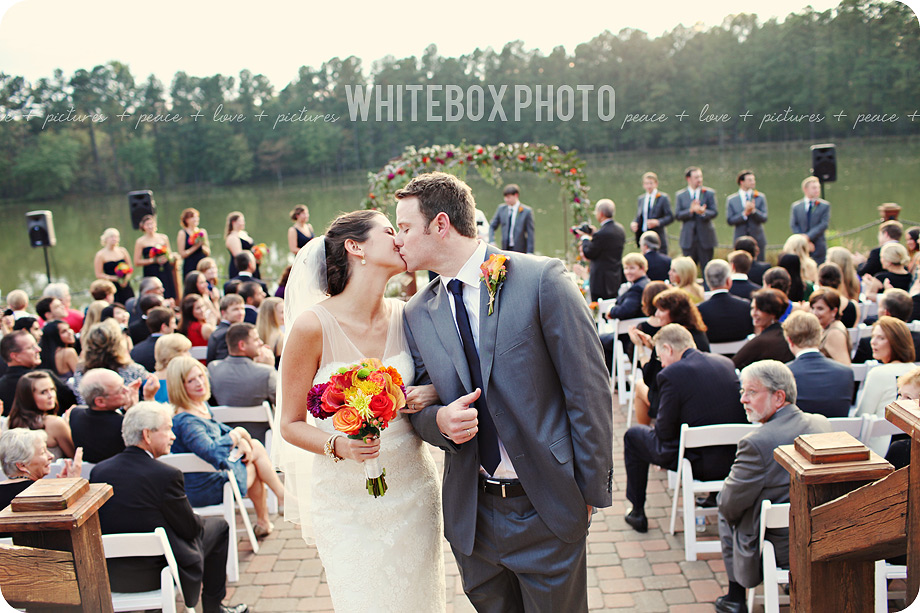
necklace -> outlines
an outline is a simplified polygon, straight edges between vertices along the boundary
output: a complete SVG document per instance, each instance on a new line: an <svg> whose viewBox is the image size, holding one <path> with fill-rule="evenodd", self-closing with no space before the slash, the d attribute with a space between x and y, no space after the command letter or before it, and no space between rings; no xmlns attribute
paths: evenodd
<svg viewBox="0 0 920 613"><path fill-rule="evenodd" d="M9 476L8 479L13 480L24 480L26 479L31 480L31 477L27 475L15 475L13 476Z"/></svg>

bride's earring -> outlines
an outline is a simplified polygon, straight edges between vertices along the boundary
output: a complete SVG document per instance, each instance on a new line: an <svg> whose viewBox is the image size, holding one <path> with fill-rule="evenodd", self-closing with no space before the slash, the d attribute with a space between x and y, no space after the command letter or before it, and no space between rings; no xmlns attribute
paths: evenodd
<svg viewBox="0 0 920 613"><path fill-rule="evenodd" d="M366 265L366 260L362 254L361 264L364 265Z"/></svg>

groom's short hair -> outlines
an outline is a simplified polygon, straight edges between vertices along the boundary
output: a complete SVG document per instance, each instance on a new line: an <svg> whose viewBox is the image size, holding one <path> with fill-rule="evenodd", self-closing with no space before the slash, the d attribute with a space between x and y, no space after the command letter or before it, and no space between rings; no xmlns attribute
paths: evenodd
<svg viewBox="0 0 920 613"><path fill-rule="evenodd" d="M406 186L395 193L395 198L399 200L410 197L417 197L419 201L419 208L428 225L441 212L446 213L451 224L460 235L470 238L478 237L475 222L475 201L470 188L466 183L454 176L443 172L433 172L420 175L411 180Z"/></svg>

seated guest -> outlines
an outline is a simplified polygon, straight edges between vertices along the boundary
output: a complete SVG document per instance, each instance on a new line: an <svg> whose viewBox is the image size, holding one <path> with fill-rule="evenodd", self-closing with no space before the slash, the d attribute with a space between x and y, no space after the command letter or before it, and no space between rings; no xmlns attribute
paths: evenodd
<svg viewBox="0 0 920 613"><path fill-rule="evenodd" d="M732 251L728 256L728 261L731 267L731 285L729 289L730 293L738 297L749 300L752 293L762 287L750 281L748 275L753 262L749 253L741 250Z"/></svg>
<svg viewBox="0 0 920 613"><path fill-rule="evenodd" d="M263 289L256 281L246 281L240 285L238 293L244 300L245 313L244 318L245 322L255 325L258 317L258 310L263 300L267 297L267 293Z"/></svg>
<svg viewBox="0 0 920 613"><path fill-rule="evenodd" d="M824 355L844 365L849 366L851 362L852 342L848 331L839 320L840 308L840 298L836 290L828 288L819 288L813 292L809 299L811 311L818 319L824 331L819 348Z"/></svg>
<svg viewBox="0 0 920 613"><path fill-rule="evenodd" d="M263 445L241 427L232 428L213 419L207 401L211 394L207 370L201 363L189 357L178 357L171 361L167 369L167 384L170 400L176 411L174 426L177 439L174 448L175 453L194 453L221 471L210 473L189 473L185 489L193 507L220 504L224 484L228 477L224 469L230 469L239 486L240 491L251 499L257 516L254 532L258 536L266 536L274 530L269 518L265 486L269 487L283 505L284 488ZM242 455L231 460L230 453L237 448Z"/></svg>
<svg viewBox="0 0 920 613"><path fill-rule="evenodd" d="M256 324L256 328L260 337L267 347L275 357L275 367L278 367L283 350L284 326L284 300L276 297L270 297L265 299L259 308L259 312Z"/></svg>
<svg viewBox="0 0 920 613"><path fill-rule="evenodd" d="M163 299L165 293L165 289L161 280L157 277L142 277L139 284L139 293L137 297L128 299L125 304L130 313L130 324L134 324L137 320L141 319L144 312L141 307L140 301L144 296L151 295L156 295ZM171 298L166 301L168 306L174 306Z"/></svg>
<svg viewBox="0 0 920 613"><path fill-rule="evenodd" d="M788 271L784 268L777 266L768 269L764 274L764 287L777 289L787 296L791 288L791 277Z"/></svg>
<svg viewBox="0 0 920 613"><path fill-rule="evenodd" d="M772 360L754 362L742 371L742 402L749 422L763 424L738 442L736 458L719 494L719 529L723 559L729 583L728 593L716 599L716 611L726 613L746 612L745 589L755 587L762 581L761 558L759 546L761 504L763 500L779 503L789 502L790 474L773 458L773 452L778 446L792 444L795 438L803 434L831 432L830 424L824 416L805 413L796 406L797 386L792 374L783 364ZM787 569L789 560L789 529L768 529L764 537L774 545L778 566Z"/></svg>
<svg viewBox="0 0 920 613"><path fill-rule="evenodd" d="M66 283L58 282L47 285L43 291L42 297L51 297L59 299L62 303L67 315L64 319L76 333L80 333L82 329L84 317L82 312L72 308L72 298L69 287Z"/></svg>
<svg viewBox="0 0 920 613"><path fill-rule="evenodd" d="M760 257L760 248L758 243L753 237L747 236L742 236L736 239L733 246L735 250L740 250L748 252L751 256L753 261L748 276L749 280L754 284L764 286L763 275L771 266Z"/></svg>
<svg viewBox="0 0 920 613"><path fill-rule="evenodd" d="M779 318L785 314L789 301L783 293L771 288L764 288L752 293L751 313L752 321L757 335L746 343L732 359L736 368L741 369L756 361L763 359L773 359L785 363L795 359L784 338Z"/></svg>
<svg viewBox="0 0 920 613"><path fill-rule="evenodd" d="M207 350L207 362L225 358L229 354L225 338L230 324L243 322L245 315L244 300L237 294L233 293L225 296L220 300L220 319L215 330L208 339Z"/></svg>
<svg viewBox="0 0 920 613"><path fill-rule="evenodd" d="M166 406L145 402L137 405L125 416L122 428L125 450L93 467L91 478L92 483L107 483L113 486L113 495L98 512L103 534L152 532L157 527L164 528L178 566L179 578L187 607L195 607L200 597L203 611L207 613L245 613L249 608L242 604L231 608L220 603L226 595L226 565L229 547L229 528L223 517L199 517L192 508L185 494L183 472L155 459L168 453L175 437L171 429L171 413ZM110 584L113 591L137 593L160 588L160 571L166 563L161 559L150 557L107 560Z"/></svg>
<svg viewBox="0 0 920 613"><path fill-rule="evenodd" d="M7 365L7 370L0 379L0 399L2 403L4 415L8 415L13 403L19 379L27 373L35 371L41 365L41 349L31 334L23 330L16 330L0 338L0 356ZM69 407L76 403L76 398L72 390L53 373L49 373L57 391L57 404L61 407Z"/></svg>
<svg viewBox="0 0 920 613"><path fill-rule="evenodd" d="M91 297L95 300L105 301L111 304L115 301L114 299L117 289L114 283L108 280L102 279L95 279L90 285L89 290Z"/></svg>
<svg viewBox="0 0 920 613"><path fill-rule="evenodd" d="M730 275L730 266L725 260L714 259L707 264L704 275L711 292L709 298L697 306L707 329L707 336L710 343L721 343L743 340L754 331L750 313L750 302L729 292L734 283Z"/></svg>
<svg viewBox="0 0 920 613"><path fill-rule="evenodd" d="M75 449L70 426L61 416L62 412L57 402L55 383L47 371L36 371L24 374L18 381L14 399L7 424L8 428L26 428L36 430L44 430L48 433L47 444L55 458L74 457Z"/></svg>
<svg viewBox="0 0 920 613"><path fill-rule="evenodd" d="M132 360L127 348L127 338L118 323L114 319L110 319L93 326L84 336L84 352L73 379L73 384L78 390L83 374L95 368L105 368L116 371L128 384L138 379L145 381L151 373ZM82 403L82 398L78 398Z"/></svg>
<svg viewBox="0 0 920 613"><path fill-rule="evenodd" d="M817 280L817 263L810 255L815 251L815 247L806 234L794 234L788 237L783 248L783 254L793 254L799 259L800 269L800 275L804 283L813 285Z"/></svg>
<svg viewBox="0 0 920 613"><path fill-rule="evenodd" d="M292 264L285 267L279 280L279 284L276 290L274 296L284 299L285 288L292 269Z"/></svg>
<svg viewBox="0 0 920 613"><path fill-rule="evenodd" d="M878 296L878 317L891 316L906 323L910 321L913 307L913 299L904 290L892 289ZM867 336L860 339L852 361L854 363L863 363L874 358L872 356L871 338ZM920 356L920 332L910 331L915 351L915 355Z"/></svg>
<svg viewBox="0 0 920 613"><path fill-rule="evenodd" d="M794 376L799 393L797 405L805 412L822 414L828 417L847 417L850 409L854 379L853 370L823 355L818 348L824 331L818 319L814 314L798 311L791 314L782 325L783 331L790 348L796 358L787 364Z"/></svg>
<svg viewBox="0 0 920 613"><path fill-rule="evenodd" d="M102 313L106 308L110 306L110 303L100 300L95 300L87 307L84 320L84 333L89 331L94 326L102 321Z"/></svg>
<svg viewBox="0 0 920 613"><path fill-rule="evenodd" d="M165 302L163 298L159 295L151 293L143 296L139 299L139 308L142 313L141 317L129 324L129 335L132 341L135 346L139 345L151 335L151 329L146 325L146 320L150 311L154 308L165 308L172 312L172 309Z"/></svg>
<svg viewBox="0 0 920 613"><path fill-rule="evenodd" d="M704 298L704 293L702 288L697 282L697 266L691 257L684 256L673 258L668 277L672 286L683 290L690 296L694 303L700 303Z"/></svg>
<svg viewBox="0 0 920 613"><path fill-rule="evenodd" d="M7 293L7 305L12 311L13 318L17 320L22 317L31 316L27 309L29 305L29 295L23 290L19 289L15 289Z"/></svg>
<svg viewBox="0 0 920 613"><path fill-rule="evenodd" d="M839 311L839 319L845 328L851 328L855 327L859 318L858 305L858 300L850 300L842 289L843 285L843 275L839 265L829 261L819 266L818 271L819 286L823 288L834 289L838 293L841 305Z"/></svg>
<svg viewBox="0 0 920 613"><path fill-rule="evenodd" d="M920 227L914 226L907 229L905 233L905 243L910 259L908 266L908 271L915 280L920 269Z"/></svg>
<svg viewBox="0 0 920 613"><path fill-rule="evenodd" d="M183 298L180 309L181 317L178 332L189 338L193 346L207 346L207 340L214 331L217 319L216 314L210 307L207 299L197 294L189 294Z"/></svg>
<svg viewBox="0 0 920 613"><path fill-rule="evenodd" d="M631 327L626 336L627 340L620 339L624 344L624 350L629 356L633 352L627 348L633 347L640 337L635 335L636 329L649 337L653 336L661 326L654 317L655 309L653 301L658 294L671 288L667 284L661 281L651 281L645 287L642 294L642 314L648 316L648 320L641 322L636 326ZM613 358L613 342L615 338L615 334L605 334L600 336L604 351L606 363L608 367L608 372L613 372L612 364Z"/></svg>
<svg viewBox="0 0 920 613"><path fill-rule="evenodd" d="M127 310L123 304L115 302L106 307L102 310L100 322L112 318L124 329L128 329L130 316Z"/></svg>
<svg viewBox="0 0 920 613"><path fill-rule="evenodd" d="M219 315L219 306L220 292L219 288L211 284L202 272L196 270L191 272L186 276L183 296L187 297L191 295L199 295L205 299L206 303L213 313L215 318Z"/></svg>
<svg viewBox="0 0 920 613"><path fill-rule="evenodd" d="M155 351L155 370L154 375L160 383L160 388L153 400L164 403L168 402L168 394L166 382L166 372L169 362L177 356L190 356L190 350L193 345L187 337L179 333L161 335L157 340Z"/></svg>
<svg viewBox="0 0 920 613"><path fill-rule="evenodd" d="M73 374L79 359L75 346L76 342L76 337L74 332L66 322L61 320L54 320L45 324L40 344L41 352L41 368L51 371L64 380L69 379Z"/></svg>
<svg viewBox="0 0 920 613"><path fill-rule="evenodd" d="M872 327L871 344L873 358L881 363L867 372L857 407L857 415L874 415L885 419L885 407L895 399L897 394L896 378L914 369L916 356L909 329L904 322L889 316L881 316ZM890 436L872 438L867 445L882 457L887 454Z"/></svg>
<svg viewBox="0 0 920 613"><path fill-rule="evenodd" d="M654 336L654 343L663 368L658 377L660 389L660 407L655 426L637 425L627 430L624 437L624 463L627 477L626 497L633 505L625 520L637 532L647 532L648 524L644 509L649 468L652 463L675 471L677 460L681 424L685 423L692 427L706 425L744 422L744 414L738 396L739 383L733 365L723 356L703 353L694 348L693 338L687 329L677 324L667 324ZM694 477L704 480L722 479L728 474L735 452L734 446L715 446L699 449L688 449L685 455L693 467Z"/></svg>
<svg viewBox="0 0 920 613"><path fill-rule="evenodd" d="M787 253L780 256L778 264L781 268L785 269L789 275L790 279L789 293L787 296L790 301L794 303L802 302L806 300L813 288L809 288L801 276L801 261L797 255Z"/></svg>
<svg viewBox="0 0 920 613"><path fill-rule="evenodd" d="M661 254L660 249L661 245L660 238L654 230L645 231L640 237L639 242L640 251L647 260L647 275L651 281L664 281L668 280L672 259L666 254Z"/></svg>
<svg viewBox="0 0 920 613"><path fill-rule="evenodd" d="M621 292L617 299L615 304L606 315L606 319L614 319L623 320L641 317L641 300L642 292L649 281L646 275L647 267L647 261L641 254L631 253L623 257L624 276L626 281L627 290Z"/></svg>
<svg viewBox="0 0 920 613"><path fill-rule="evenodd" d="M837 264L841 271L842 275L842 283L838 290L850 300L859 302L860 298L861 289L859 277L857 273L852 254L845 247L831 247L827 252L827 261Z"/></svg>
<svg viewBox="0 0 920 613"><path fill-rule="evenodd" d="M869 257L856 268L859 275L865 275L874 276L883 271L884 268L881 257L881 252L885 245L899 243L903 234L903 225L898 220L889 220L880 225L877 233L878 245L869 252ZM861 253L857 257L862 258Z"/></svg>
<svg viewBox="0 0 920 613"><path fill-rule="evenodd" d="M171 308L161 306L152 308L147 312L145 322L150 333L148 337L134 346L130 353L131 359L142 366L149 372L153 372L155 368L155 346L158 339L163 335L173 333L176 329L176 317Z"/></svg>
<svg viewBox="0 0 920 613"><path fill-rule="evenodd" d="M15 320L13 326L13 330L24 330L30 333L35 338L36 342L40 342L43 336L41 323L36 317L28 316L24 316Z"/></svg>
<svg viewBox="0 0 920 613"><path fill-rule="evenodd" d="M58 298L47 296L36 302L36 312L38 316L42 321L47 322L58 320L66 322L68 310Z"/></svg>
<svg viewBox="0 0 920 613"><path fill-rule="evenodd" d="M22 428L15 428L4 431L0 437L0 467L7 478L0 483L0 509L8 507L13 499L34 483L50 474L50 466L54 458L47 448L46 441L47 433L43 430L37 430ZM60 478L81 477L82 463L80 459L66 459L64 469L56 476Z"/></svg>
<svg viewBox="0 0 920 613"><path fill-rule="evenodd" d="M885 459L891 463L897 470L910 464L910 455L911 439L907 434L893 436ZM901 400L920 401L920 366L901 376L897 379L898 397Z"/></svg>
<svg viewBox="0 0 920 613"><path fill-rule="evenodd" d="M874 277L882 282L884 289L890 287L905 290L909 290L911 282L911 278L906 267L910 260L906 248L902 245L898 243L889 243L882 247L880 257L883 270L875 274Z"/></svg>
<svg viewBox="0 0 920 613"><path fill-rule="evenodd" d="M225 295L231 293L228 289L228 284L232 281L237 281L241 284L250 281L257 282L268 296L268 289L266 284L261 279L256 277L257 265L255 257L251 251L247 250L243 250L235 255L233 259L238 269L238 274L230 279L224 286L224 291Z"/></svg>
<svg viewBox="0 0 920 613"><path fill-rule="evenodd" d="M122 422L125 412L138 402L141 380L136 380L127 386L119 374L109 369L97 368L87 372L82 379L79 390L86 404L72 408L69 417L74 444L84 449L84 459L88 462L96 463L120 453L124 448L121 434ZM157 392L157 383L149 379L143 390L145 400L152 400Z"/></svg>

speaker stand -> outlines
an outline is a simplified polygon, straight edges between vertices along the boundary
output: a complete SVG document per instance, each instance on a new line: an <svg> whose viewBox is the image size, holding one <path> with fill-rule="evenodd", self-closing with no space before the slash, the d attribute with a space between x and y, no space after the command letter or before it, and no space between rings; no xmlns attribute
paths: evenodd
<svg viewBox="0 0 920 613"><path fill-rule="evenodd" d="M50 268L48 254L48 245L43 245L44 258L46 271L46 275L48 280L48 284L50 285L52 281L51 282Z"/></svg>

